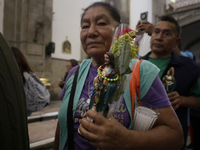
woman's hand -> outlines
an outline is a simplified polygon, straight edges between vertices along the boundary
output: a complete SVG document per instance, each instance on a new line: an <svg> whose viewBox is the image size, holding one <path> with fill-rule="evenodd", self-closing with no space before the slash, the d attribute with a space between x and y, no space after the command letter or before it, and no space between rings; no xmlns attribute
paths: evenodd
<svg viewBox="0 0 200 150"><path fill-rule="evenodd" d="M85 114L89 117L91 118L96 122L94 123L89 122L86 118L84 118L82 119L79 127L79 130L82 136L89 140L90 144L98 148L113 150L122 149L126 147L121 143L126 139L123 137L127 137L128 131L123 125L122 125L111 115L109 119L107 119L97 112L93 111L94 110L90 110Z"/></svg>
<svg viewBox="0 0 200 150"><path fill-rule="evenodd" d="M112 116L108 119L107 119L97 112L90 110L85 114L92 119L97 123L91 123L85 118L82 119L80 123L79 130L82 136L89 140L90 144L98 148L109 150L131 150L135 149L146 150L174 150L181 149L183 142L183 132L181 126L175 113L169 105L169 107L161 108L160 110L161 114L159 116L153 129L145 131L128 130L123 126Z"/></svg>

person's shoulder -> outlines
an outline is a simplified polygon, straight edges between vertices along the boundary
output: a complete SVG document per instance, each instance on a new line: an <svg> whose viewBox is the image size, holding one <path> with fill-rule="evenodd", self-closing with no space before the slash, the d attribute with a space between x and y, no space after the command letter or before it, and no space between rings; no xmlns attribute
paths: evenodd
<svg viewBox="0 0 200 150"><path fill-rule="evenodd" d="M74 67L69 71L67 78L71 77L71 75L73 75L80 66L81 65L78 65Z"/></svg>
<svg viewBox="0 0 200 150"><path fill-rule="evenodd" d="M181 55L182 54L186 57L188 57L192 59L193 59L193 55L192 52L191 52L187 50L183 51L181 51Z"/></svg>
<svg viewBox="0 0 200 150"><path fill-rule="evenodd" d="M78 65L74 67L69 71L69 74L74 74L76 71L80 66L81 65Z"/></svg>
<svg viewBox="0 0 200 150"><path fill-rule="evenodd" d="M185 65L190 65L194 66L198 68L200 68L200 64L197 63L192 59L188 57L184 56L178 55L180 62L181 62Z"/></svg>
<svg viewBox="0 0 200 150"><path fill-rule="evenodd" d="M160 71L158 67L152 63L150 61L141 59L142 60L141 63L141 67L139 67L145 70L151 71L152 72L156 71L156 72Z"/></svg>
<svg viewBox="0 0 200 150"><path fill-rule="evenodd" d="M148 58L151 53L151 51L142 56L139 56L139 59L148 60Z"/></svg>
<svg viewBox="0 0 200 150"><path fill-rule="evenodd" d="M191 58L179 55L178 54L176 58L178 58L178 59L174 61L178 61L178 63L182 64L181 67L183 67L185 71L186 70L188 71L186 72L191 72L200 74L200 64L197 63L193 60Z"/></svg>
<svg viewBox="0 0 200 150"><path fill-rule="evenodd" d="M155 72L153 71L158 72L159 70L159 68L158 67L147 60L140 59L141 61L140 66L140 70L144 72L149 71L147 72L151 71L149 72ZM132 59L130 65L131 69L133 65L139 61L138 59Z"/></svg>

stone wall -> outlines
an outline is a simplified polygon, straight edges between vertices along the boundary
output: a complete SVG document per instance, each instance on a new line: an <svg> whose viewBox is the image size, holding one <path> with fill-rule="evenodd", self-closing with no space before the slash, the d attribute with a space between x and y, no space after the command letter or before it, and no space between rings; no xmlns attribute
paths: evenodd
<svg viewBox="0 0 200 150"><path fill-rule="evenodd" d="M51 68L50 74L48 79L51 84L51 86L49 90L51 94L52 99L58 99L59 97L59 93L61 92L61 88L57 86L58 82L62 77L63 79L66 72L66 60L51 58L46 58L46 65L48 65L47 67ZM77 63L79 63L80 64L83 59L87 59L87 55L85 54L83 50L81 52L81 61Z"/></svg>
<svg viewBox="0 0 200 150"><path fill-rule="evenodd" d="M61 90L57 85L59 80L64 77L66 70L66 60L58 59L54 59L49 55L45 55L45 48L48 43L51 42L52 36L52 4L53 6L52 0L5 0L4 7L4 29L3 33L8 42L10 46L15 46L19 48L23 53L27 59L32 69L38 76L43 78L47 78L49 83L52 85L48 88L51 95L51 100L59 99L59 94ZM81 55L81 61L88 57L82 50ZM35 34L37 29L37 35Z"/></svg>
<svg viewBox="0 0 200 150"><path fill-rule="evenodd" d="M33 71L40 77L44 77L51 80L52 69L51 68L52 64L51 57L45 54L45 46L51 41L52 37L52 0L5 0L4 5L4 20L3 25L4 23L3 33L10 46L14 46L19 48L23 53L27 59ZM53 95L50 99L56 99Z"/></svg>
<svg viewBox="0 0 200 150"><path fill-rule="evenodd" d="M36 73L41 77L45 76L44 70L49 70L45 68L45 47L51 40L51 34L52 26L51 28L52 21L51 23L52 13L52 0L5 0L4 9L4 35L10 45L11 46L15 46L19 48L23 53L27 59L35 73ZM35 35L37 30L37 36Z"/></svg>
<svg viewBox="0 0 200 150"><path fill-rule="evenodd" d="M51 73L48 78L50 83L51 83L51 86L49 90L51 94L51 98L54 99L59 99L59 93L60 93L62 89L61 88L57 86L58 82L62 77L63 79L66 72L66 60L54 59L48 59L50 60L46 60L46 64L47 63L49 68L51 69Z"/></svg>

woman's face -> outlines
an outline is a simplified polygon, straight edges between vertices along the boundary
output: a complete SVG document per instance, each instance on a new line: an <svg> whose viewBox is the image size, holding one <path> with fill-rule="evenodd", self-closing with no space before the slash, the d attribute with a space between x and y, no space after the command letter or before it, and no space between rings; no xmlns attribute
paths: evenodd
<svg viewBox="0 0 200 150"><path fill-rule="evenodd" d="M83 17L81 24L81 30L80 37L83 48L86 53L92 57L96 59L103 59L105 52L108 52L110 48L112 40L113 35L115 31L116 25L117 27L117 22L115 21L107 10L101 6L96 6L87 10L84 16Z"/></svg>
<svg viewBox="0 0 200 150"><path fill-rule="evenodd" d="M66 66L66 67L68 73L73 67L70 61L67 61Z"/></svg>

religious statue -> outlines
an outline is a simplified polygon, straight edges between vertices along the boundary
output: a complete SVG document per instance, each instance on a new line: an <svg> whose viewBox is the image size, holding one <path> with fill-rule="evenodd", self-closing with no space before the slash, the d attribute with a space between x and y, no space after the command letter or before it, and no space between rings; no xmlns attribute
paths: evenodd
<svg viewBox="0 0 200 150"><path fill-rule="evenodd" d="M174 68L172 67L167 71L167 75L164 76L162 80L164 86L167 92L168 93L172 91L173 91L175 82L174 73Z"/></svg>
<svg viewBox="0 0 200 150"><path fill-rule="evenodd" d="M103 115L108 106L108 102L110 97L115 89L117 85L116 82L117 81L119 77L115 68L114 70L114 56L112 53L108 52L107 51L104 55L104 64L99 67L98 69L98 73L94 80L93 85L94 83L94 89L91 96L91 100L90 102L89 109L92 109L98 112Z"/></svg>

